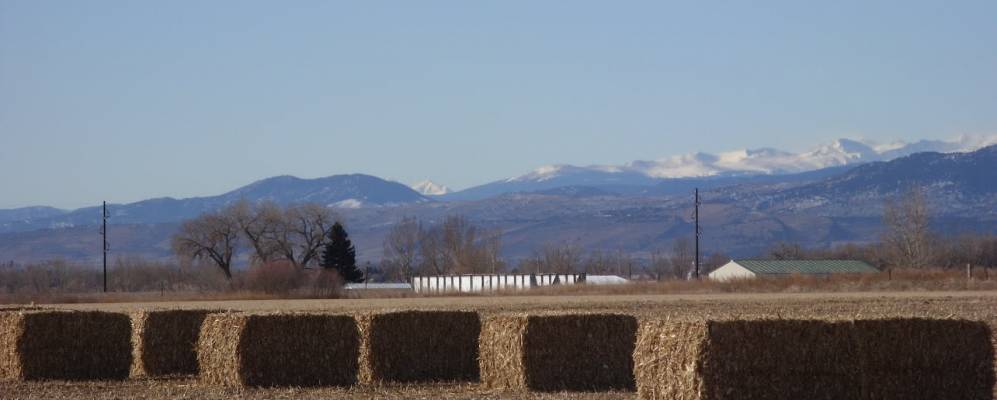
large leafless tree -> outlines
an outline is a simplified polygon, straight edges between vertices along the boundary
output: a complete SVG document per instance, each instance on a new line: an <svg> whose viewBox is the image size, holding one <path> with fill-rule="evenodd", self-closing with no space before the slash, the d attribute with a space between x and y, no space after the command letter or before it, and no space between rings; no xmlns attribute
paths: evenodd
<svg viewBox="0 0 997 400"><path fill-rule="evenodd" d="M291 262L299 268L306 267L318 262L320 257L320 252L326 237L331 230L337 219L333 212L328 209L317 204L304 204L289 207L284 211L282 219L276 227L272 239L276 252L281 258Z"/></svg>
<svg viewBox="0 0 997 400"><path fill-rule="evenodd" d="M385 237L383 245L384 263L390 268L392 277L397 280L406 281L412 276L419 260L420 241L423 230L420 222L415 217L405 217L394 226Z"/></svg>
<svg viewBox="0 0 997 400"><path fill-rule="evenodd" d="M571 244L565 244L561 245L549 245L545 247L538 257L542 271L538 271L540 272L564 274L577 272L582 263L582 251L578 246Z"/></svg>
<svg viewBox="0 0 997 400"><path fill-rule="evenodd" d="M225 212L231 214L236 221L243 236L253 251L251 258L253 262L264 264L274 260L280 257L280 251L276 240L278 229L283 223L283 213L278 205L269 201L254 205L243 199L227 208Z"/></svg>
<svg viewBox="0 0 997 400"><path fill-rule="evenodd" d="M883 243L887 248L894 266L914 268L923 268L929 265L932 257L931 250L932 233L929 226L930 218L930 213L923 190L918 187L912 187L905 193L895 200L887 201L884 211L884 217L885 231L883 235Z"/></svg>
<svg viewBox="0 0 997 400"><path fill-rule="evenodd" d="M446 216L439 224L426 226L414 218L405 218L392 228L383 243L386 260L389 267L397 269L396 275L407 277L416 272L435 275L465 273L486 273L497 272L504 267L500 258L501 242L501 231L484 229L470 222L466 217L459 215Z"/></svg>
<svg viewBox="0 0 997 400"><path fill-rule="evenodd" d="M185 221L171 240L171 244L175 253L182 258L190 260L209 260L222 270L226 277L230 279L232 262L233 258L237 252L241 234L238 223L230 213L220 212L209 212L191 220Z"/></svg>
<svg viewBox="0 0 997 400"><path fill-rule="evenodd" d="M683 236L675 239L673 243L671 255L672 276L680 279L684 279L688 277L690 273L694 268L694 250L691 241L688 237Z"/></svg>

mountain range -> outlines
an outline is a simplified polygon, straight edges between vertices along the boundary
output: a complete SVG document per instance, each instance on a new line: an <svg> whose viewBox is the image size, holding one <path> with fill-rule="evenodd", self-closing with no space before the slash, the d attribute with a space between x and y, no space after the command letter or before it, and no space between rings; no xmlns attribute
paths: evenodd
<svg viewBox="0 0 997 400"><path fill-rule="evenodd" d="M685 168L675 157L649 162L635 161L622 166L577 167L564 165L541 168L528 174L454 192L429 181L415 185L420 190L372 176L359 174L310 179L281 176L264 179L216 196L183 199L161 198L126 204L112 204L109 235L115 254L167 259L169 238L181 221L241 199L287 203L313 202L331 207L344 218L362 260L379 260L383 235L403 216L416 216L430 225L451 214L462 214L483 227L501 229L505 257L529 257L545 245L569 243L585 249L620 250L642 257L691 231L691 190L699 187L704 203L701 211L705 252L721 252L731 255L754 255L775 241L794 241L810 247L876 240L881 229L882 204L914 185L924 188L935 212L937 229L948 232L964 230L997 232L997 145L974 149L995 139L963 138L952 142L925 141L908 144L879 145L844 139L803 153L794 154L768 149L679 158L690 160ZM100 252L96 227L101 218L98 206L69 211L45 207L0 210L0 260L28 261L61 257L90 263Z"/></svg>
<svg viewBox="0 0 997 400"><path fill-rule="evenodd" d="M440 198L447 200L461 200L482 199L499 194L513 192L525 192L577 185L603 187L609 189L624 190L628 188L655 185L671 181L709 182L718 178L793 174L878 161L885 161L920 152L938 152L945 153L970 151L997 143L997 135L985 136L972 136L964 135L950 141L924 140L911 143L897 142L885 144L849 139L839 139L804 152L793 153L770 148L736 150L717 154L699 153L672 156L652 161L634 161L621 165L576 166L561 164L543 166L523 175L493 182L444 195Z"/></svg>

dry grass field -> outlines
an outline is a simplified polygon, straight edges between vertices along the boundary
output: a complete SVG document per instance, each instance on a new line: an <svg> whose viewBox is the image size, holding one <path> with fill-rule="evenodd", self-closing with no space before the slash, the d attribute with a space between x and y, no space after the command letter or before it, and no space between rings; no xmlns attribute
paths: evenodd
<svg viewBox="0 0 997 400"><path fill-rule="evenodd" d="M844 318L886 316L925 316L985 319L997 317L997 291L980 291L924 292L904 291L900 292L851 292L829 293L671 294L631 295L500 296L419 297L407 298L355 299L302 299L97 303L47 304L36 307L61 309L112 311L125 312L148 309L207 309L241 311L280 311L335 312L402 310L469 310L493 312L535 311L542 310L631 313L640 316L708 317L741 316L801 317L824 318L833 317Z"/></svg>
<svg viewBox="0 0 997 400"><path fill-rule="evenodd" d="M288 311L344 313L370 311L425 310L473 310L486 315L494 313L609 312L633 315L639 318L666 318L674 320L714 319L719 320L768 318L838 320L901 317L975 320L997 323L997 291L966 291L936 292L866 292L775 294L598 295L487 296L437 297L371 299L191 301L138 303L89 303L44 305L40 308L126 312L154 309L204 309L265 312ZM98 399L137 398L157 399L286 398L338 398L353 399L386 398L412 398L591 399L635 399L635 392L557 392L539 393L487 388L479 383L461 383L437 385L417 384L391 384L361 385L344 388L234 388L207 384L194 378L155 378L143 377L120 381L77 382L47 381L24 382L0 381L0 399L91 398Z"/></svg>

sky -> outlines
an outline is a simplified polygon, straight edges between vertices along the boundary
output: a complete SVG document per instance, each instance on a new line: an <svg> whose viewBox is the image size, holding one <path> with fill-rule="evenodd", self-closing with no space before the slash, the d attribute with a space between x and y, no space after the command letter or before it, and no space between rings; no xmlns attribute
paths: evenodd
<svg viewBox="0 0 997 400"><path fill-rule="evenodd" d="M310 178L346 173L366 173L409 184L427 178L458 189L518 175L545 164L618 164L684 153L766 147L798 151L844 136L886 141L997 133L997 1L724 1L706 2L628 1L159 1L0 1L0 208L40 205L73 208L108 202L122 203L163 196L184 197L219 194L268 176L287 174Z"/></svg>

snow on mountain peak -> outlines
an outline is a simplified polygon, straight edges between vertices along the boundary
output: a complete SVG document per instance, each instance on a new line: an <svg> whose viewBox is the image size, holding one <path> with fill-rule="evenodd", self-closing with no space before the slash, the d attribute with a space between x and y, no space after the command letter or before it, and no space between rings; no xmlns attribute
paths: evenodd
<svg viewBox="0 0 997 400"><path fill-rule="evenodd" d="M336 208L353 209L361 208L364 205L363 201L353 198L342 200L328 205L328 207Z"/></svg>
<svg viewBox="0 0 997 400"><path fill-rule="evenodd" d="M935 140L923 140L911 143L899 141L882 144L859 139L839 139L816 147L809 151L794 153L771 148L745 149L722 152L715 155L701 152L669 156L651 161L637 160L618 166L598 166L580 167L561 164L543 166L527 174L506 180L507 182L524 181L544 181L571 174L589 172L620 173L634 173L653 178L681 178L714 176L728 174L778 174L803 172L832 167L879 161L885 161L919 152L933 151L946 153L971 151L997 143L997 134L981 136L963 135L949 141Z"/></svg>
<svg viewBox="0 0 997 400"><path fill-rule="evenodd" d="M424 180L419 182L412 185L411 188L421 194L426 195L442 195L446 194L451 193L451 189L444 185L438 184L429 180Z"/></svg>

